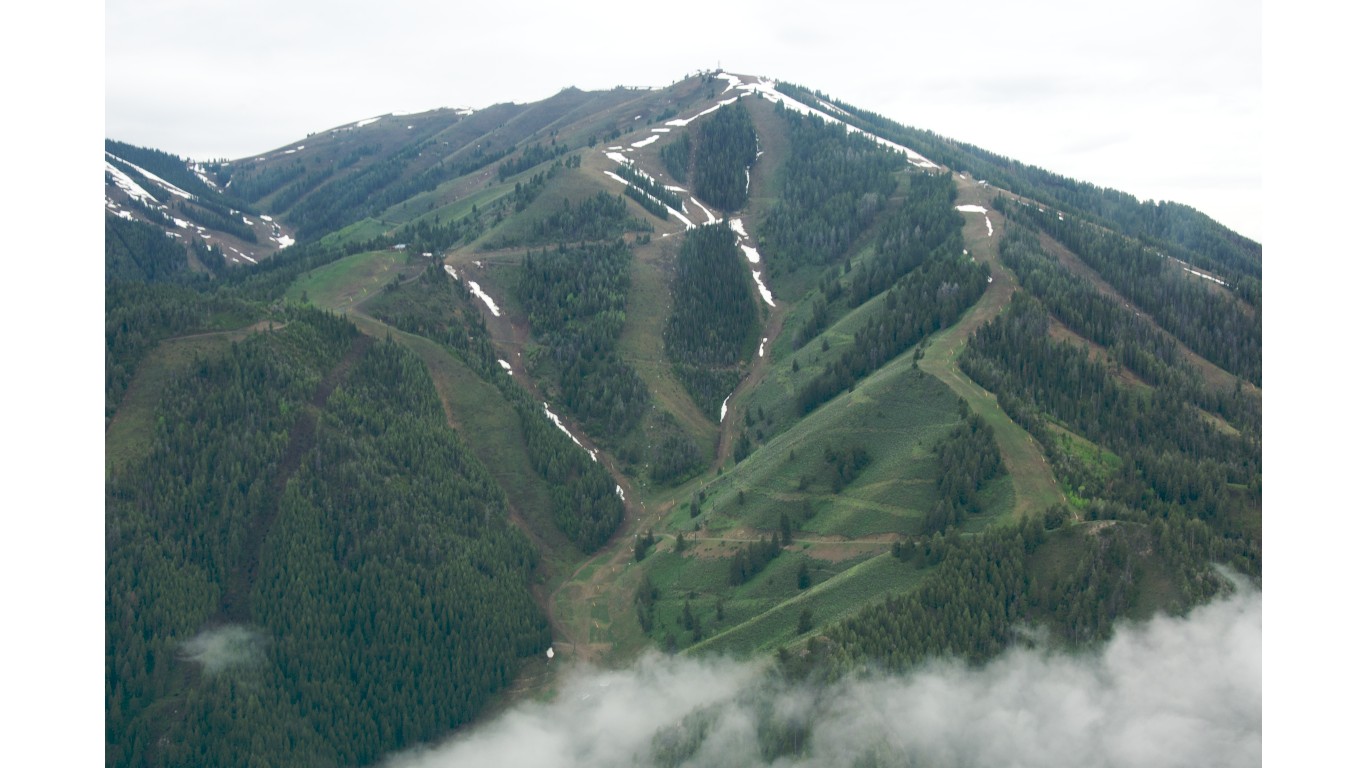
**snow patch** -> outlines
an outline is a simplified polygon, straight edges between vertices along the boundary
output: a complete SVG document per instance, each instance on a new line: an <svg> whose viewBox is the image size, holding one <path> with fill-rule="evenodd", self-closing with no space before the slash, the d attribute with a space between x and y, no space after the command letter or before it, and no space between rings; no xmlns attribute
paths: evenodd
<svg viewBox="0 0 1366 768"><path fill-rule="evenodd" d="M673 129L665 127L661 128L657 127L651 129L652 132L659 133L669 133Z"/></svg>
<svg viewBox="0 0 1366 768"><path fill-rule="evenodd" d="M616 485L616 493L620 499L624 502L626 499L624 491L620 485Z"/></svg>
<svg viewBox="0 0 1366 768"><path fill-rule="evenodd" d="M296 243L295 239L287 235L281 235L275 239L279 244L279 248L283 249L291 246Z"/></svg>
<svg viewBox="0 0 1366 768"><path fill-rule="evenodd" d="M604 171L605 174L614 180L629 186L629 182L623 178L610 171Z"/></svg>
<svg viewBox="0 0 1366 768"><path fill-rule="evenodd" d="M588 452L593 461L597 463L596 451L589 451L565 426L559 417L548 408L548 403L543 402L544 413L556 426L578 446Z"/></svg>
<svg viewBox="0 0 1366 768"><path fill-rule="evenodd" d="M694 197L690 197L691 201L700 208L707 217L707 224L712 224L719 221L713 214Z"/></svg>
<svg viewBox="0 0 1366 768"><path fill-rule="evenodd" d="M260 215L260 219L267 222L273 222L273 220L271 216L265 215Z"/></svg>
<svg viewBox="0 0 1366 768"><path fill-rule="evenodd" d="M494 317L501 317L500 310L494 301L489 295L482 291L480 287L476 282L471 280L468 284L470 292L485 303L488 306Z"/></svg>
<svg viewBox="0 0 1366 768"><path fill-rule="evenodd" d="M768 338L764 336L761 340L758 352L758 355L761 359L764 355L764 351Z"/></svg>
<svg viewBox="0 0 1366 768"><path fill-rule="evenodd" d="M459 276L455 269L451 265L447 264L448 265L443 265L446 272L453 280L459 281Z"/></svg>
<svg viewBox="0 0 1366 768"><path fill-rule="evenodd" d="M376 122L380 120L382 116L379 116L362 120L361 120L354 124L354 128L360 128Z"/></svg>
<svg viewBox="0 0 1366 768"><path fill-rule="evenodd" d="M743 222L740 218L734 218L729 220L728 225L743 239L750 239L745 229ZM757 251L753 260L757 259Z"/></svg>
<svg viewBox="0 0 1366 768"><path fill-rule="evenodd" d="M683 119L675 119L666 122L666 126L685 127L691 122L701 117L716 111L722 107L734 103L739 99L739 95L726 100L721 101L711 107L704 110L689 118Z"/></svg>
<svg viewBox="0 0 1366 768"><path fill-rule="evenodd" d="M615 151L610 151L605 153L606 157L620 164L627 165L631 164L631 161L622 153Z"/></svg>
<svg viewBox="0 0 1366 768"><path fill-rule="evenodd" d="M513 375L513 371L511 365L506 361L498 358L497 362L509 375Z"/></svg>
<svg viewBox="0 0 1366 768"><path fill-rule="evenodd" d="M721 421L724 421L727 411L727 406L730 395L728 395L723 402L721 407L720 416Z"/></svg>
<svg viewBox="0 0 1366 768"><path fill-rule="evenodd" d="M136 165L106 151L106 155L122 162L131 167L146 178L157 183L167 191L186 199L195 199L195 196L179 188L156 175Z"/></svg>
<svg viewBox="0 0 1366 768"><path fill-rule="evenodd" d="M987 214L987 209L980 205L960 205L955 207L959 212L978 213L982 213L986 222L988 237L993 237L993 227L990 218Z"/></svg>
<svg viewBox="0 0 1366 768"><path fill-rule="evenodd" d="M840 119L824 111L810 107L777 91L773 80L762 80L752 84L735 83L736 87L743 91L783 104L784 108L791 109L805 115L812 115L827 122L844 126L848 132L862 135L881 145L900 153L906 157L908 162L918 167L932 169L939 167L913 150L877 136L851 125ZM831 109L847 115L843 111L826 104ZM723 73L717 76L730 78ZM673 125L674 121L667 123Z"/></svg>
<svg viewBox="0 0 1366 768"><path fill-rule="evenodd" d="M160 204L158 200L139 185L130 177L120 169L106 160L106 172L111 175L116 185L132 198L154 205Z"/></svg>
<svg viewBox="0 0 1366 768"><path fill-rule="evenodd" d="M750 263L755 264L760 264L760 256L756 247L741 245L741 248Z"/></svg>
<svg viewBox="0 0 1366 768"><path fill-rule="evenodd" d="M631 143L631 146L638 148L642 148L651 144L658 140L661 137L657 134L648 137L640 141Z"/></svg>
<svg viewBox="0 0 1366 768"><path fill-rule="evenodd" d="M757 270L753 270L752 273L753 278L757 285L763 299L770 307L776 307L771 293L761 280L761 273Z"/></svg>

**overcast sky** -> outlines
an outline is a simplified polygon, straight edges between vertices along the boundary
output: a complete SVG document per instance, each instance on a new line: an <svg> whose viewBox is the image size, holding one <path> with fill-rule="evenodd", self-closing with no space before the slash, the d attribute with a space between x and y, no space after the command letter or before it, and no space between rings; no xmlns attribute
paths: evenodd
<svg viewBox="0 0 1366 768"><path fill-rule="evenodd" d="M247 156L288 144L312 132L387 112L540 100L569 85L592 90L620 85L664 86L698 70L715 68L794 81L919 128L929 129L1050 170L1150 198L1188 203L1255 239L1261 231L1261 16L1259 4L1240 0L1157 0L1128 4L1057 0L1030 3L984 0L969 4L873 1L712 3L491 2L232 0L108 0L105 4L106 136L198 159Z"/></svg>

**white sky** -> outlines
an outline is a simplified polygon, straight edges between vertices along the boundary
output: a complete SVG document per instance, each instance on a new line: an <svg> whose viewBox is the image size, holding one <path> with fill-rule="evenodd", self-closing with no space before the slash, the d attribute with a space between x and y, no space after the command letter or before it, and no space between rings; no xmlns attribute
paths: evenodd
<svg viewBox="0 0 1366 768"><path fill-rule="evenodd" d="M107 0L105 32L106 136L198 159L246 156L289 144L311 132L387 112L540 100L569 85L594 90L620 84L662 86L699 70L717 67L796 82L916 127L926 128L1041 167L1150 198L1188 202L1247 235L1259 237L1261 221L1261 19L1259 7L1244 0L1158 0L1128 5L1061 0L1027 3L987 0L974 3L844 2L516 3L241 0Z"/></svg>

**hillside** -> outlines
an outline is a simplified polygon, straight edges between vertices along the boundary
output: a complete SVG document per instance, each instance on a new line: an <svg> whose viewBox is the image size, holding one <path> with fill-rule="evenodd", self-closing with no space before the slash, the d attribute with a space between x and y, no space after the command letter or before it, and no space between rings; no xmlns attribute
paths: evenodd
<svg viewBox="0 0 1366 768"><path fill-rule="evenodd" d="M1066 649L1106 640L1120 620L1183 612L1230 588L1215 566L1261 581L1261 247L1184 205L1143 202L904 125L799 86L716 71L660 89L566 90L542 102L367 118L247 159L199 163L113 141L106 146L107 763L235 765L248 753L268 764L366 764L471 723L512 701L546 694L574 660L620 665L646 651L774 657L779 674L823 680L870 667L900 669L943 655L984 662L1035 633Z"/></svg>

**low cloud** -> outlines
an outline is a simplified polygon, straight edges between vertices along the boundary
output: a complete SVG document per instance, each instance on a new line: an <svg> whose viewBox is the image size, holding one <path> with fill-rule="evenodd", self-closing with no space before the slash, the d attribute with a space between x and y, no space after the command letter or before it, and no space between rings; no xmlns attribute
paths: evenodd
<svg viewBox="0 0 1366 768"><path fill-rule="evenodd" d="M845 681L821 688L778 684L761 663L646 655L627 671L579 669L568 674L553 702L525 704L444 744L391 757L387 768L441 768L466 765L533 766L870 766L874 765L961 766L1247 766L1261 763L1261 595L1244 588L1237 595L1194 610L1185 618L1159 617L1141 624L1120 627L1111 641L1090 653L1076 654L1020 649L977 668L950 662L934 662L905 675Z"/></svg>
<svg viewBox="0 0 1366 768"><path fill-rule="evenodd" d="M181 650L185 658L203 665L207 673L214 674L230 669L252 665L264 660L264 637L259 633L242 625L228 625L205 630L183 644Z"/></svg>

